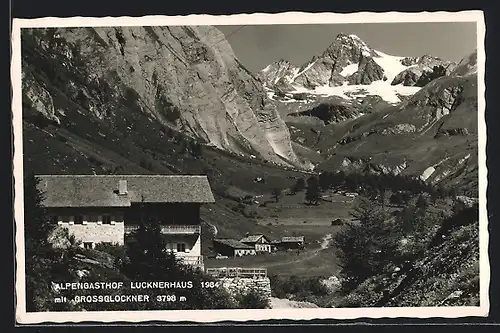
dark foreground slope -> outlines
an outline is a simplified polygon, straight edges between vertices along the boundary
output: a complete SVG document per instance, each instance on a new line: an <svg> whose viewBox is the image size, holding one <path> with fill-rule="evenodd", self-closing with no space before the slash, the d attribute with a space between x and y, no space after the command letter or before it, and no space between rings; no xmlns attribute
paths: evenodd
<svg viewBox="0 0 500 333"><path fill-rule="evenodd" d="M406 236L398 240L396 253L406 253L405 257L397 256L391 259L376 272L347 292L341 300L329 304L335 307L384 307L439 306L479 306L479 218L478 205L470 207L463 207L451 216L444 219L440 222L436 231L422 237L413 246L411 237ZM415 245L424 247L417 251L411 250Z"/></svg>

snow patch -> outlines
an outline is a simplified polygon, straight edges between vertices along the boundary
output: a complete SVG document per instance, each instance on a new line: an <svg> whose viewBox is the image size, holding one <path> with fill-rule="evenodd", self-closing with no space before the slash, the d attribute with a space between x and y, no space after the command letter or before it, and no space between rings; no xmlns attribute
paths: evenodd
<svg viewBox="0 0 500 333"><path fill-rule="evenodd" d="M355 64L351 64L345 67L340 73L340 75L345 77L354 74L357 70L358 72L358 67L359 67L357 63Z"/></svg>
<svg viewBox="0 0 500 333"><path fill-rule="evenodd" d="M424 171L420 177L422 181L426 181L435 171L435 168L431 166L432 167L429 167Z"/></svg>
<svg viewBox="0 0 500 333"><path fill-rule="evenodd" d="M373 57L373 59L384 71L384 73L387 78L388 83L392 82L396 75L407 69L409 66L402 65L401 60L405 58L403 57L389 55L379 51L375 51L378 57Z"/></svg>
<svg viewBox="0 0 500 333"><path fill-rule="evenodd" d="M386 82L382 81L376 81L368 85L349 85L346 83L342 86L331 87L327 85L317 87L313 90L308 89L300 86L292 86L295 90L294 93L307 93L315 95L332 96L338 96L350 100L371 95L377 95L387 102L395 104L400 102L398 94L407 96L412 95L421 89L420 87L409 87L401 85L393 86Z"/></svg>
<svg viewBox="0 0 500 333"><path fill-rule="evenodd" d="M466 160L470 158L471 155L469 154L467 155L463 158L458 161L459 166L460 165L463 164Z"/></svg>
<svg viewBox="0 0 500 333"><path fill-rule="evenodd" d="M271 64L269 64L269 65L265 67L265 68L261 71L265 73L269 71L271 67Z"/></svg>
<svg viewBox="0 0 500 333"><path fill-rule="evenodd" d="M305 69L299 72L298 71L297 69L297 73L293 76L292 77L290 80L291 81L293 81L299 76L311 68L316 62L317 61L315 61L311 62L308 66L307 65Z"/></svg>

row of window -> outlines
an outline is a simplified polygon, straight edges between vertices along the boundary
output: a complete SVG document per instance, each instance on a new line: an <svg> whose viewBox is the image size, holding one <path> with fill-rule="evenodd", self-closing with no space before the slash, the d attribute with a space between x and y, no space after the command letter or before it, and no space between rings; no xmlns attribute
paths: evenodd
<svg viewBox="0 0 500 333"><path fill-rule="evenodd" d="M185 243L177 243L176 245L175 243L175 247L177 251L178 252L187 252L186 250L187 248ZM173 250L174 248L174 244L170 243L167 245L167 249L169 250Z"/></svg>
<svg viewBox="0 0 500 333"><path fill-rule="evenodd" d="M53 216L52 219L55 224L56 224L60 221L67 223L71 221L75 224L84 224L84 221L93 223L102 222L102 224L112 224L112 221L117 222L123 222L123 217L119 216L104 215L100 216L91 215L89 216L77 215L72 218L69 216Z"/></svg>
<svg viewBox="0 0 500 333"><path fill-rule="evenodd" d="M186 244L184 243L177 243L176 246L177 252L187 252L186 249ZM92 249L95 247L95 243L93 242L83 242L83 247L87 249ZM173 248L173 244L169 244L169 250L172 250ZM104 244L113 244L110 242L101 242Z"/></svg>

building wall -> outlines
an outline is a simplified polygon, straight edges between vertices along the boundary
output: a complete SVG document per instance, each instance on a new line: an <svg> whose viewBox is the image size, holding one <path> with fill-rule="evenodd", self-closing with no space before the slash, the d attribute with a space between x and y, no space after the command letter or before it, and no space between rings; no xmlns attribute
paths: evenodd
<svg viewBox="0 0 500 333"><path fill-rule="evenodd" d="M255 249L234 249L234 256L240 256L251 255L255 255L256 253Z"/></svg>
<svg viewBox="0 0 500 333"><path fill-rule="evenodd" d="M122 245L124 244L125 224L136 224L137 220L137 211L128 207L77 207L69 208L49 208L48 212L54 222L63 227L67 228L69 232L85 246L83 243L92 243L93 248L96 244L102 242L116 243ZM199 216L199 204L174 205L170 204L154 204L152 205L146 205L145 214L151 213L154 216L159 217L162 224L178 224L195 225L200 223ZM199 236L192 242L184 242L189 252L184 252L178 255L191 256L201 256L201 237ZM103 223L103 216L109 215L110 219L110 224ZM81 216L83 219L83 224L77 224L75 216ZM175 253L177 249L175 242L173 242L173 248Z"/></svg>
<svg viewBox="0 0 500 333"><path fill-rule="evenodd" d="M269 244L261 244L257 243L256 245L255 243L255 250L258 252L271 252L271 245Z"/></svg>
<svg viewBox="0 0 500 333"><path fill-rule="evenodd" d="M201 235L196 238L194 244L193 242L189 242L184 239L177 241L173 240L169 240L167 244L167 249L172 252L178 257L194 257L201 256ZM177 251L177 244L180 243L184 243L186 248L186 251L182 252Z"/></svg>
<svg viewBox="0 0 500 333"><path fill-rule="evenodd" d="M64 208L49 210L49 214L55 223L62 227L67 228L70 234L74 235L77 240L81 241L84 247L88 242L93 248L98 243L104 242L111 243L124 244L124 227L123 210L110 208L109 210L101 209L79 209ZM110 215L110 224L103 223L103 216ZM76 219L75 216L83 216L82 224L75 223Z"/></svg>

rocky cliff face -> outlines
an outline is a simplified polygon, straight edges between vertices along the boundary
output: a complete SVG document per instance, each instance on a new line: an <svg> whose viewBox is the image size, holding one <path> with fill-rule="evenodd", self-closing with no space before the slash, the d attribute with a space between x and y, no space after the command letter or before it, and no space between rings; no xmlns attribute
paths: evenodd
<svg viewBox="0 0 500 333"><path fill-rule="evenodd" d="M306 116L318 118L322 121L327 125L331 123L337 123L341 122L358 117L360 114L359 109L351 105L338 104L332 103L322 103L309 110L291 113L290 116Z"/></svg>
<svg viewBox="0 0 500 333"><path fill-rule="evenodd" d="M213 27L202 26L198 27L128 27L33 29L23 31L23 101L28 108L64 126L73 121L73 113L97 118L120 131L127 131L127 126L122 127L121 121L124 103L128 105L133 104L136 111L146 114L154 121L173 128L210 145L240 154L253 154L279 164L302 166L292 149L288 131L273 104L269 103L265 91L257 79L238 61L223 34Z"/></svg>
<svg viewBox="0 0 500 333"><path fill-rule="evenodd" d="M450 75L456 66L456 63L448 61L436 57L425 55L419 58L405 58L400 62L403 64L407 64L409 67L397 75L390 84L393 85L403 84L405 86L415 86L422 87L438 77Z"/></svg>

